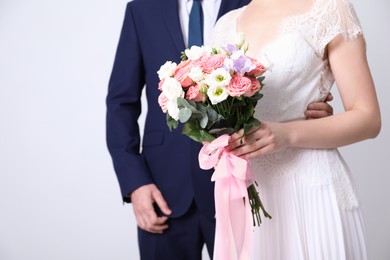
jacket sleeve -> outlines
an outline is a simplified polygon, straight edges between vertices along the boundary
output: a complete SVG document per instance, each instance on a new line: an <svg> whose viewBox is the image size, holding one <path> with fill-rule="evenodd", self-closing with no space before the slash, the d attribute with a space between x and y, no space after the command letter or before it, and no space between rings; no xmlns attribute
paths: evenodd
<svg viewBox="0 0 390 260"><path fill-rule="evenodd" d="M112 158L115 171L117 176L124 201L130 202L129 195L133 190L143 185L148 184L153 182L145 160L142 154L140 154L140 139L139 126L137 121L141 113L141 95L145 82L144 65L138 36L139 37L135 24L132 2L130 2L127 6L112 72L109 83L108 92L106 100L107 109L106 122L106 136L108 149Z"/></svg>

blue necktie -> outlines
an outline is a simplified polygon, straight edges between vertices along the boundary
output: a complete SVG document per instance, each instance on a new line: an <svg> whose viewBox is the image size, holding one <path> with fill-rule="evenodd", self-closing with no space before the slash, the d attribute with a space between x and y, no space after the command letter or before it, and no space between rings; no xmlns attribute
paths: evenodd
<svg viewBox="0 0 390 260"><path fill-rule="evenodd" d="M189 48L194 45L200 46L203 45L203 13L201 4L200 0L193 0L193 4L190 12L189 19L189 27L188 42L188 46Z"/></svg>

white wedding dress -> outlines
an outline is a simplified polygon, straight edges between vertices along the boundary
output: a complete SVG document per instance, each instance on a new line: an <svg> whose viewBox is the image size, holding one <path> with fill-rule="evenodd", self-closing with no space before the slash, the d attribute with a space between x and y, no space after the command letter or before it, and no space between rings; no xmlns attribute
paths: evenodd
<svg viewBox="0 0 390 260"><path fill-rule="evenodd" d="M250 162L259 186L259 193L267 210L272 216L272 220L264 219L261 226L255 228L255 234L253 259L268 260L354 260L367 259L364 230L359 203L351 182L349 170L337 149L306 149L290 148L283 151L256 158ZM332 39L340 34L351 40L362 34L358 19L351 4L344 0L315 0L309 12L284 19L277 37L258 52L258 59L266 57L273 65L272 70L266 73L265 86L262 92L264 96L257 105L255 117L261 120L276 121L302 120L307 106L310 102L322 100L326 97L335 81L327 61L322 59L326 46ZM218 21L209 44L215 46L233 42L236 31L237 19L246 7L242 7L227 14Z"/></svg>

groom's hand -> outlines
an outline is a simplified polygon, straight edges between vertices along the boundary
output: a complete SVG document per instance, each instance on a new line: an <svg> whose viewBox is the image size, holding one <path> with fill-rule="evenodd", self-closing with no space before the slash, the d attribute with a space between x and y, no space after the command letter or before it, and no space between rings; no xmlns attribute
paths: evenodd
<svg viewBox="0 0 390 260"><path fill-rule="evenodd" d="M155 184L149 184L140 187L135 190L131 193L131 200L133 207L134 213L136 217L137 223L140 228L148 232L161 234L164 230L168 228L166 222L168 218L166 216L158 217L153 205L155 202L157 205L165 215L170 215L171 211L162 195L160 191Z"/></svg>
<svg viewBox="0 0 390 260"><path fill-rule="evenodd" d="M328 104L327 102L332 101L333 97L331 93L329 93L326 98L323 102L315 102L311 103L307 106L307 110L305 111L305 115L307 119L313 119L320 118L328 116L333 115L333 107Z"/></svg>

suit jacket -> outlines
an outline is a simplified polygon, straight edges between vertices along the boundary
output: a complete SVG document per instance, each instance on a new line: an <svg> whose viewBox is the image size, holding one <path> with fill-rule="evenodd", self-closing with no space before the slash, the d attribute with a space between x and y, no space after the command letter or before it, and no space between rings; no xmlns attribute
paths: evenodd
<svg viewBox="0 0 390 260"><path fill-rule="evenodd" d="M125 16L109 85L107 100L107 143L113 162L124 200L129 201L128 194L140 186L155 183L162 193L172 211L172 218L183 215L195 199L199 209L210 218L214 218L213 183L211 183L211 172L200 170L198 163L198 154L200 145L192 141L178 129L170 133L166 123L166 117L157 102L160 92L157 87L159 81L157 72L162 64L169 60L179 62L181 53L185 48L180 25L178 6L178 0L135 0L127 4ZM140 154L140 144L141 140L137 121L141 112L141 92L145 85L148 107L142 143L142 151ZM222 0L218 17L229 11L247 4L249 0Z"/></svg>

